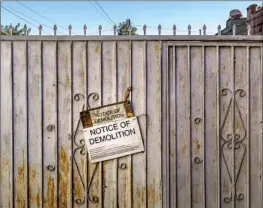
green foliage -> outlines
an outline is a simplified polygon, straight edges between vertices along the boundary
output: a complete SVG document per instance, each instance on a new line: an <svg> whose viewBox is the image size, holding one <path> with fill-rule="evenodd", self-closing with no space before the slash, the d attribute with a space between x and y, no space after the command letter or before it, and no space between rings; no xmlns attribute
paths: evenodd
<svg viewBox="0 0 263 208"><path fill-rule="evenodd" d="M31 30L30 28L26 28L26 24L24 27L25 28L20 28L20 23L19 23L15 26L11 25L13 24L7 25L1 25L1 35L30 35L28 34L32 31Z"/></svg>
<svg viewBox="0 0 263 208"><path fill-rule="evenodd" d="M118 35L129 35L129 26L131 25L130 20L131 19L128 19L124 22L120 22L117 29ZM132 26L131 27L131 35L138 35L136 34L137 28L133 26Z"/></svg>

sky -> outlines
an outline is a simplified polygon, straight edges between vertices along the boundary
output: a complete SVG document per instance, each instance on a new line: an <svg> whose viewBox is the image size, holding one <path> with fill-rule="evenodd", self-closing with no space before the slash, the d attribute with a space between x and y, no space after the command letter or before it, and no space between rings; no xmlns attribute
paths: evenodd
<svg viewBox="0 0 263 208"><path fill-rule="evenodd" d="M18 22L22 25L26 24L32 29L31 35L38 34L38 30L37 26L42 23L43 27L42 35L53 35L52 29L55 22L58 26L58 35L68 35L67 27L70 23L72 26L72 35L83 35L83 25L87 24L87 35L98 35L98 26L102 24L102 35L109 35L113 34L113 25L124 21L129 17L134 26L135 24L139 34L143 34L143 25L147 24L147 35L158 35L158 25L162 25L162 34L165 35L173 34L172 28L175 23L178 35L187 34L187 28L190 23L192 30L192 34L198 35L204 24L206 24L208 36L216 33L219 23L224 28L230 12L233 9L239 9L246 18L246 9L249 5L254 4L262 5L262 1L99 1L99 5L91 1L21 1L22 5L15 1L4 1L2 2L1 15L1 24L5 25L11 23L15 26ZM102 13L101 7L106 12Z"/></svg>

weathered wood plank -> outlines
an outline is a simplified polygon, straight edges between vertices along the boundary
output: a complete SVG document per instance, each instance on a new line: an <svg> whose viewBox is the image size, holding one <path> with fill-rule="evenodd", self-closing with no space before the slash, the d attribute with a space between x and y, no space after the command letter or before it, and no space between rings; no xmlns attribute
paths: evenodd
<svg viewBox="0 0 263 208"><path fill-rule="evenodd" d="M71 90L72 86L71 61L71 48L72 42L58 42L58 104L58 142L59 146L58 153L59 168L58 166L59 174L58 182L59 190L59 207L71 207L72 191L72 187L71 172L72 164L71 160L72 154L72 140L68 138L72 131L72 99Z"/></svg>
<svg viewBox="0 0 263 208"><path fill-rule="evenodd" d="M217 113L218 109L218 102L219 96L217 92L219 87L217 82L218 78L217 49L216 47L205 47L205 94L204 92L205 100L205 118L204 122L205 126L205 159L205 163L206 189L206 206L207 208L211 207L218 208L219 200L219 187L220 185L218 180L219 176L218 168L220 164L219 161L220 160L218 152L219 148L219 142L220 138L218 136L219 127L218 124L218 117Z"/></svg>
<svg viewBox="0 0 263 208"><path fill-rule="evenodd" d="M132 104L134 113L136 116L140 116L138 120L140 126L142 137L144 142L145 152L143 153L134 154L132 157L132 177L133 175L132 182L132 198L133 208L137 207L146 208L146 199L147 201L146 194L146 127L147 129L146 123L150 121L147 119L146 110L146 52L145 41L133 41L132 44Z"/></svg>
<svg viewBox="0 0 263 208"><path fill-rule="evenodd" d="M118 80L117 85L118 86L117 93L117 101L123 101L127 88L131 86L131 42L129 41L125 41L121 42L117 42L117 79ZM118 206L120 207L127 208L131 208L132 206L132 201L131 199L132 195L131 191L132 187L131 188L132 182L132 178L131 156L127 156L118 159L118 166L125 164L127 168L123 170L118 168Z"/></svg>
<svg viewBox="0 0 263 208"><path fill-rule="evenodd" d="M0 207L4 207L9 208L13 207L13 185L12 187L13 179L13 171L14 167L12 167L13 154L12 150L13 146L13 120L12 122L13 114L12 103L13 87L12 78L13 80L12 69L12 51L11 49L12 45L10 41L1 42L1 69L0 74L1 82L1 86L0 90L1 94L1 111L0 134L0 168L1 172L0 177Z"/></svg>
<svg viewBox="0 0 263 208"><path fill-rule="evenodd" d="M147 142L147 197L148 207L157 208L162 206L162 174L161 170L162 164L161 141L161 73L162 75L161 66L161 43L158 41L149 41L147 45L147 114L149 117L150 125L148 122L147 131L147 138L151 138Z"/></svg>
<svg viewBox="0 0 263 208"><path fill-rule="evenodd" d="M236 188L236 192L237 196L241 196L242 193L245 199L236 201L236 206L242 208L246 208L249 201L249 197L250 193L248 189L248 162L250 154L249 153L250 149L249 144L249 139L250 139L247 135L249 134L248 123L249 122L248 117L248 101L250 96L249 91L249 79L248 68L247 59L248 61L247 54L247 47L235 47L234 55L235 59L234 58L235 88L236 91L240 89L244 90L246 96L243 96L241 91L236 93L235 114L235 134L239 135L239 139L236 141L239 148L235 148L235 172Z"/></svg>
<svg viewBox="0 0 263 208"><path fill-rule="evenodd" d="M190 50L190 57L191 61L190 65L191 75L191 132L191 143L192 153L191 157L192 173L192 208L202 208L206 205L204 205L204 198L205 190L204 183L205 185L204 176L204 165L205 161L204 154L204 144L205 146L204 137L204 78L203 47L197 47L193 46Z"/></svg>
<svg viewBox="0 0 263 208"><path fill-rule="evenodd" d="M101 106L102 102L102 82L101 61L102 57L101 56L101 50L102 50L100 41L96 41L92 42L88 42L88 70L87 74L88 80L88 88L87 92L90 94L91 93L96 93L100 96L98 101L93 101L92 96L88 102L91 106L92 107L97 107ZM102 181L102 163L99 163L98 166L97 170L95 173L94 178L91 184L90 191L89 195L91 200L94 197L98 197L98 203L93 203L89 201L88 207L91 208L100 208L103 206L102 187L103 186ZM88 169L88 178L89 180L88 182L89 184L96 166L96 164L90 164L89 162Z"/></svg>
<svg viewBox="0 0 263 208"><path fill-rule="evenodd" d="M33 208L34 207L42 207L42 84L41 51L41 42L29 42L28 45L28 103L28 120L29 124L28 129L28 138L29 170L29 206Z"/></svg>
<svg viewBox="0 0 263 208"><path fill-rule="evenodd" d="M116 76L117 78L116 65L116 41L110 41L108 42L103 42L102 53L102 79L103 83L102 96L102 104L105 105L113 103L117 101L117 95L116 97L117 89L117 83ZM117 159L113 159L115 160L111 160L103 162L103 201L104 207L109 208L117 208Z"/></svg>
<svg viewBox="0 0 263 208"><path fill-rule="evenodd" d="M87 207L88 202L86 194L87 180L87 163L88 165L87 154L84 140L84 136L82 132L82 126L79 122L80 117L80 113L82 110L87 108L86 101L86 93L87 95L86 88L87 84L86 74L87 76L86 67L86 42L74 42L73 45L73 91L72 95L74 99L73 100L73 134L72 132L73 147L73 203L72 201L73 207Z"/></svg>
<svg viewBox="0 0 263 208"><path fill-rule="evenodd" d="M166 139L169 139L169 154L168 154L170 158L169 160L170 172L170 207L177 207L177 194L178 192L177 187L178 183L177 178L177 139L178 139L176 131L177 127L177 102L177 94L176 81L178 74L177 76L176 65L176 47L170 47L169 52L169 68L168 75L169 83L166 83L167 86L169 90L168 91L169 95L168 106L167 106L170 118L169 119L169 137Z"/></svg>
<svg viewBox="0 0 263 208"><path fill-rule="evenodd" d="M44 168L43 172L44 176L44 182L43 186L44 194L44 207L48 208L52 207L56 208L57 206L57 150L57 84L58 86L57 79L56 52L56 42L43 42L43 108L44 112L43 117L43 150Z"/></svg>
<svg viewBox="0 0 263 208"><path fill-rule="evenodd" d="M177 204L179 208L191 208L191 177L190 144L190 71L188 61L189 56L187 47L176 47L176 69L177 75L176 79L177 95L176 93L177 99L176 109L177 115L177 144L177 176L178 186L177 184L178 192L178 200Z"/></svg>
<svg viewBox="0 0 263 208"><path fill-rule="evenodd" d="M225 208L230 208L233 204L233 200L231 201L232 184L230 176L232 175L233 165L233 151L229 147L227 142L226 142L228 138L228 134L232 134L233 130L233 123L232 125L233 117L233 102L231 102L232 97L233 83L233 78L234 74L233 73L231 47L219 47L219 59L220 67L219 71L220 73L220 95L219 93L220 99L220 137L221 159L221 177L222 205ZM230 89L228 90L223 90L224 89Z"/></svg>
<svg viewBox="0 0 263 208"><path fill-rule="evenodd" d="M13 57L13 64L14 86L14 140L14 155L15 153L14 162L14 170L15 178L14 185L15 207L28 207L28 198L27 193L28 189L27 182L28 173L27 168L27 138L28 134L27 129L27 93L27 60L26 53L27 49L26 42L22 41L23 42L14 42L13 45L14 56Z"/></svg>
<svg viewBox="0 0 263 208"><path fill-rule="evenodd" d="M251 47L249 50L249 74L250 72L249 80L250 84L249 95L249 100L250 104L249 109L249 118L250 122L249 125L249 129L248 140L250 148L250 165L248 173L249 173L250 187L250 207L263 207L263 200L262 195L263 189L262 184L258 182L261 181L262 175L263 174L261 169L262 159L260 156L262 155L262 121L262 105L261 107L262 99L262 80L261 61L263 57L261 57L260 47Z"/></svg>

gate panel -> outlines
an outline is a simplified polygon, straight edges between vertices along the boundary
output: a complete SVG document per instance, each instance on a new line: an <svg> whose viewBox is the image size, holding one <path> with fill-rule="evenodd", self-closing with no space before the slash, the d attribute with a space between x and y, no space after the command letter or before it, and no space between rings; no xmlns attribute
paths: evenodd
<svg viewBox="0 0 263 208"><path fill-rule="evenodd" d="M52 37L18 36L16 37L4 37L1 41L1 84L0 197L0 207L54 207L123 208L159 208L164 207L187 208L193 207L232 208L262 207L262 122L262 47L258 37L195 37L141 36L77 37ZM79 112L90 107L95 107L123 100L125 92L128 86L132 86L131 99L134 112L138 118L144 142L145 152L95 164L90 164L82 132L82 126L79 119ZM176 42L166 42L170 39L181 40Z"/></svg>
<svg viewBox="0 0 263 208"><path fill-rule="evenodd" d="M261 53L262 48L243 44L224 45L196 44L175 44L168 49L169 55L169 73L170 79L169 84L169 125L170 131L176 128L176 139L170 135L169 141L170 155L168 159L170 165L169 169L170 196L169 200L170 206L183 207L216 207L220 208L247 207L262 207L262 182L260 177L262 172L261 162L262 158L262 60ZM176 108L175 113L173 105L171 99L175 101ZM173 80L175 80L175 92L176 98L174 98L174 91ZM173 148L177 149L176 156L173 155ZM173 179L176 174L176 181ZM175 75L173 73L175 67Z"/></svg>

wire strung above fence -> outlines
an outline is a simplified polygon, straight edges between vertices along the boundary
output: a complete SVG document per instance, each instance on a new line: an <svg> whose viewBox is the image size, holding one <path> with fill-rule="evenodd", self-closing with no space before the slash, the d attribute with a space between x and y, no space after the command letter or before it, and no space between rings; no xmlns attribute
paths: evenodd
<svg viewBox="0 0 263 208"><path fill-rule="evenodd" d="M171 29L164 28L163 29L161 25L158 25L156 29L157 29L157 35L162 35L162 30L172 30L172 34L173 36L177 35L178 30L177 29L176 25L173 25ZM208 35L207 29L207 25L203 25L202 29L199 29L199 35ZM95 33L88 33L88 28L86 24L84 24L83 29L83 34L80 34L86 36L90 35L94 35ZM210 32L211 35L222 35L222 30L221 25L218 25L216 34ZM188 25L186 31L188 36L192 35L193 32L197 31L193 31L191 25ZM112 35L114 35L114 36L118 35L118 29L116 25L114 25L112 29ZM232 28L232 35L238 35L237 32L237 26L234 24ZM56 36L58 32L58 26L54 24L53 29L53 35ZM102 36L102 25L98 25L98 30L96 33L98 33L98 36ZM43 31L43 26L39 24L38 31L38 35L41 36ZM72 36L72 29L73 29L72 25L68 25L68 36ZM247 25L246 31L248 33L243 35L251 35L251 29L250 25ZM147 25L143 25L143 35L146 36L148 31L147 30ZM133 35L132 32L132 28L130 25L128 28L128 35ZM27 32L28 27L25 23L23 30ZM27 35L29 34L25 33L23 34ZM153 27L148 27L151 28L155 28ZM137 26L139 25L135 25L133 26Z"/></svg>

